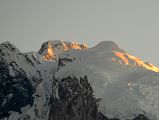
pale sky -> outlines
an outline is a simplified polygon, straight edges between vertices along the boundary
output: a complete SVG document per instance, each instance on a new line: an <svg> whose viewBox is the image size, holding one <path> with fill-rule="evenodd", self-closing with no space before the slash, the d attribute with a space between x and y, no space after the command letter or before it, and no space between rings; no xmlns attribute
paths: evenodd
<svg viewBox="0 0 159 120"><path fill-rule="evenodd" d="M102 41L107 40L115 41L118 45L129 53L142 59L150 62L159 66L159 6L159 0L0 0L0 42L5 41L9 41L16 45L21 51L37 51L40 47L42 43L48 40L57 40L61 39L69 41L76 41L80 43L85 43L92 46Z"/></svg>

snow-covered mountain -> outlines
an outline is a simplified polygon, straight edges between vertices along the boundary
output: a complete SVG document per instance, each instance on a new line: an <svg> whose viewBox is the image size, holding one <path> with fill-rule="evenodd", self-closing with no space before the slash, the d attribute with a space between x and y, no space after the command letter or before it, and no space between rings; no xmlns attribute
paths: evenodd
<svg viewBox="0 0 159 120"><path fill-rule="evenodd" d="M128 119L133 120L148 120L148 118L152 120L159 120L159 68L150 63L141 60L129 54L125 51L121 49L112 41L104 41L89 49L86 45L73 42L57 41L46 41L38 52L22 53L13 45L11 43L7 42L0 44L0 115L0 119L5 120L80 120L102 120L119 119L124 120Z"/></svg>
<svg viewBox="0 0 159 120"><path fill-rule="evenodd" d="M69 51L63 54L60 58L65 59L63 58L69 59L74 58L73 62L70 62L64 65L66 66L60 68L60 69L55 75L58 80L60 80L69 76L77 77L79 79L87 75L88 80L92 87L94 92L95 98L100 98L101 100L99 104L99 110L105 115L111 118L116 117L116 118L125 119L132 118L139 114L144 114L148 116L152 119L159 118L159 105L158 107L159 99L159 75L156 71L157 67L149 63L144 62L137 58L134 60L135 57L129 57L127 53L123 50L119 48L116 44L110 41L106 41L99 44L92 48L88 49L84 51L76 50ZM119 53L124 56L117 56L117 53ZM147 68L152 67L152 70ZM137 59L139 61L134 61ZM142 62L142 64L138 63ZM127 61L127 63L124 62ZM154 72L153 70L154 67Z"/></svg>

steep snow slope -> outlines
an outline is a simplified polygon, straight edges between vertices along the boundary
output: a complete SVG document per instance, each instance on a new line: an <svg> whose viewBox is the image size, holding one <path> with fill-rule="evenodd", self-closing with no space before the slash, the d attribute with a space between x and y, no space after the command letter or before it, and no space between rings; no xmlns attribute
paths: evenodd
<svg viewBox="0 0 159 120"><path fill-rule="evenodd" d="M139 114L144 114L153 120L159 119L159 73L155 72L147 68L143 65L138 64L138 61L134 61L134 60L128 57L124 56L131 64L125 64L124 60L118 56L113 52L116 51L125 54L127 53L116 45L116 44L110 41L105 41L92 48L83 51L79 50L71 50L66 52L60 56L61 62L63 67L60 67L59 71L54 76L59 80L60 80L69 76L74 76L79 78L82 77L87 76L90 83L93 89L95 97L101 99L99 106L99 110L107 116L109 117L123 119L133 118ZM148 63L142 62L144 64L151 65ZM115 62L114 60L115 57Z"/></svg>
<svg viewBox="0 0 159 120"><path fill-rule="evenodd" d="M34 100L33 104L28 110L23 112L20 116L20 119L23 120L27 119L28 120L48 120L48 116L50 107L50 100L53 93L52 94L53 77L54 74L56 70L57 72L57 62L51 61L53 62L48 62L44 61L35 67L40 71L42 79L42 81L36 88L36 92L32 95L34 96Z"/></svg>

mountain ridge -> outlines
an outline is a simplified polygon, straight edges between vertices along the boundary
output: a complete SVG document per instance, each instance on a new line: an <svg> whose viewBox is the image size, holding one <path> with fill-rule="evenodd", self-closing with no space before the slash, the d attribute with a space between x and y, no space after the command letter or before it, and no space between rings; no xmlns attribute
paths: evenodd
<svg viewBox="0 0 159 120"><path fill-rule="evenodd" d="M159 76L158 72L147 69L145 67L134 62L133 65L129 65L123 59L132 60L124 54L130 55L121 49L112 41L104 41L95 46L96 47L89 48L85 45L73 42L57 41L48 41L43 44L38 52L21 53L15 46L8 42L2 43L0 45L0 63L1 73L0 81L1 89L0 87L1 98L0 113L0 119L5 120L17 120L17 118L21 120L66 120L64 119L75 120L83 119L87 120L91 119L100 120L109 120L109 118L138 120L139 119L148 120L148 117L154 120L159 118L158 113L159 108L157 103L159 95L157 94L159 83ZM16 93L17 89L19 91L18 95L22 96L21 100L31 99L30 102L24 102L24 104L19 104L19 109L11 109L12 105L17 104L20 102ZM60 114L64 116L59 119L58 115L60 111L57 111L62 107L66 109L65 114ZM82 103L87 99L95 107L89 108L89 104ZM125 58L115 55L114 51L121 52ZM9 84L11 89L6 93L7 89L6 84ZM28 90L27 86L32 88L33 90L28 94ZM150 67L154 67L150 64L144 63ZM26 85L24 81L28 81L27 85ZM68 101L69 99L73 99L73 101ZM81 111L90 111L87 113ZM64 95L68 95L65 99ZM155 110L152 106L156 106ZM57 110L53 108L57 106ZM76 111L80 109L79 113Z"/></svg>

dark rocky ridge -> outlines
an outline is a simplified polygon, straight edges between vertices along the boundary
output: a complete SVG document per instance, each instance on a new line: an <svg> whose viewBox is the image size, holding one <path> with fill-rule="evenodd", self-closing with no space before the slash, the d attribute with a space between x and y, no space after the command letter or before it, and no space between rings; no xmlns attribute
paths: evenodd
<svg viewBox="0 0 159 120"><path fill-rule="evenodd" d="M11 111L15 111L21 113L21 107L24 107L26 105L32 105L33 101L32 94L34 93L35 89L31 84L29 79L27 79L27 78L24 71L17 71L15 77L10 76L6 65L2 62L0 62L0 96L0 119L4 117L8 117L10 113L8 112Z"/></svg>
<svg viewBox="0 0 159 120"><path fill-rule="evenodd" d="M73 77L69 77L62 79L60 83L59 84L58 91L60 100L56 99L53 101L50 112L50 116L49 120L96 120L97 112L97 105L96 103L100 100L95 99L93 95L93 91L89 83L88 82L87 77L82 78L81 77L79 81L77 78Z"/></svg>

